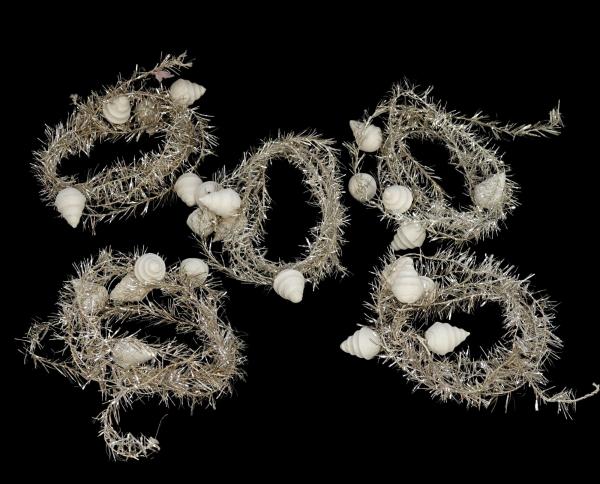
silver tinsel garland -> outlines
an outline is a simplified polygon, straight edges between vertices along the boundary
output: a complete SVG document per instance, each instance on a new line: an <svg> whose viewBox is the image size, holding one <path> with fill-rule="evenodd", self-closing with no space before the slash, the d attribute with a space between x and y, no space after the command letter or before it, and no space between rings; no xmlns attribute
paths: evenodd
<svg viewBox="0 0 600 484"><path fill-rule="evenodd" d="M436 285L434 293L412 304L403 304L393 296L386 276L397 258L390 253L373 286L370 321L380 338L383 359L404 372L408 379L415 383L415 388L423 388L443 401L454 400L475 407L487 407L503 396L508 397L516 390L527 385L534 392L537 402L556 403L559 410L567 415L576 402L600 392L600 385L594 384L595 389L589 394L577 399L569 389L551 395L543 388L549 382L543 372L563 343L554 333L553 305L547 298L534 294L529 285L529 278L519 279L514 273L514 267L507 267L489 255L480 263L473 254L447 249L438 251L435 255L411 254L418 274L432 279ZM431 352L423 335L426 328L436 321L446 321L461 312L472 313L487 302L495 302L500 305L504 319L505 334L483 358L471 359L468 348L442 357Z"/></svg>
<svg viewBox="0 0 600 484"><path fill-rule="evenodd" d="M152 70L144 71L137 68L128 80L119 80L115 86L107 88L101 93L93 92L84 100L72 95L74 110L64 123L46 129L46 140L43 147L34 154L34 172L42 187L42 196L47 205L54 205L58 192L70 186L80 191L86 199L83 215L83 226L93 231L97 223L126 217L136 213L143 213L170 193L173 184L179 174L192 169L210 153L216 139L210 134L207 119L188 107L174 102L168 91L161 85L157 87L150 86L165 73L176 73L181 69L191 67L185 60L185 54L177 57L167 56ZM59 176L60 162L67 157L81 155L89 156L95 143L109 141L137 142L145 133L163 140L161 150L146 152L130 163L120 160L96 170L82 183L75 176ZM109 101L125 95L132 107L130 119L123 124L111 124L103 114L103 108Z"/></svg>
<svg viewBox="0 0 600 484"><path fill-rule="evenodd" d="M222 242L221 253L226 256L226 260L216 254L211 239L200 239L201 247L211 265L234 279L258 285L271 285L275 276L284 269L290 268L301 272L307 280L315 286L325 277L335 272L345 272L340 262L343 227L346 222L345 208L340 201L343 192L336 153L332 146L333 142L312 134L290 135L264 142L258 150L246 155L240 165L229 175L224 174L217 180L222 187L235 189L240 195L242 201L239 216L241 223L232 224L230 229L221 236ZM303 173L303 181L311 195L311 203L318 207L321 215L319 223L311 231L305 247L306 255L295 262L271 261L265 257L265 249L261 247L264 236L264 223L268 217L270 198L266 190L267 175L266 171L270 163L279 159L285 159Z"/></svg>
<svg viewBox="0 0 600 484"><path fill-rule="evenodd" d="M157 287L165 301L153 299L151 294L140 302L117 302L108 299L108 288L132 272L138 254L129 255L103 250L96 259L84 262L77 269L77 277L65 283L59 297L59 311L47 321L33 324L26 337L26 353L36 365L55 370L83 387L96 381L107 405L98 418L102 426L101 433L113 458L137 459L160 449L156 438L122 433L118 428L120 409L128 408L136 401L158 396L165 405L178 402L191 408L202 403L214 405L216 399L231 391L232 382L241 375L241 343L232 330L218 315L225 294L208 281L199 287L176 267L171 267ZM194 342L192 347L174 340L155 341L127 330L127 322L132 318L148 325L173 325L178 333L190 335ZM123 364L130 361L132 352L146 357L137 364ZM55 348L57 344L61 347L50 352L47 346Z"/></svg>
<svg viewBox="0 0 600 484"><path fill-rule="evenodd" d="M404 213L393 213L385 208L380 196L364 203L381 211L383 219L401 224L417 222L424 228L432 239L449 239L457 243L484 238L498 230L499 225L516 206L515 193L517 186L509 177L509 168L502 159L497 147L492 144L492 139L555 135L559 133L562 123L558 108L551 110L548 122L520 125L510 124L504 125L488 119L480 113L470 117L446 109L440 104L430 99L431 88L421 94L407 84L400 84L395 86L391 92L364 121L367 126L383 123L383 142L379 150L372 155L361 151L356 143L346 144L351 156L353 173L361 172L364 164L374 155L376 161L376 179L381 190L392 185L402 185L412 190L413 200L410 209ZM451 164L457 168L464 177L466 191L472 199L475 188L495 175L502 176L501 194L490 206L483 208L473 201L473 205L463 210L457 210L450 205L451 196L438 184L439 179L431 168L414 157L407 144L411 139L443 143L448 150Z"/></svg>

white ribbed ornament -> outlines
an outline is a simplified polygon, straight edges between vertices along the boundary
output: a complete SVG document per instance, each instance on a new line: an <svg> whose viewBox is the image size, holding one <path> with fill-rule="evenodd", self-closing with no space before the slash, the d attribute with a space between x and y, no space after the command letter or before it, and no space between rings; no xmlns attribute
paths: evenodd
<svg viewBox="0 0 600 484"><path fill-rule="evenodd" d="M437 284L430 278L426 276L420 276L421 281L424 289L424 296L427 297L433 297L435 294L437 290Z"/></svg>
<svg viewBox="0 0 600 484"><path fill-rule="evenodd" d="M55 206L60 214L68 223L71 227L76 228L80 221L86 202L86 197L77 189L70 186L59 191L55 199Z"/></svg>
<svg viewBox="0 0 600 484"><path fill-rule="evenodd" d="M201 259L195 258L188 258L181 261L180 267L180 271L181 275L190 280L196 285L202 285L206 280L208 276L209 272L209 268L206 262Z"/></svg>
<svg viewBox="0 0 600 484"><path fill-rule="evenodd" d="M362 327L344 341L340 346L343 351L354 356L368 360L373 358L381 351L381 341L378 333L368 327Z"/></svg>
<svg viewBox="0 0 600 484"><path fill-rule="evenodd" d="M351 120L349 124L359 149L364 152L375 152L381 147L383 140L382 132L379 127L372 125L367 125L361 121Z"/></svg>
<svg viewBox="0 0 600 484"><path fill-rule="evenodd" d="M409 270L414 271L414 264L413 259L409 257L401 256L392 263L387 266L383 272L384 277L387 283L391 286L395 278L401 271L405 271Z"/></svg>
<svg viewBox="0 0 600 484"><path fill-rule="evenodd" d="M147 362L154 358L156 356L156 352L150 347L136 338L132 337L125 338L114 341L111 353L114 361L120 366L125 369L129 369Z"/></svg>
<svg viewBox="0 0 600 484"><path fill-rule="evenodd" d="M305 279L302 273L294 269L285 269L278 273L273 282L273 287L276 293L283 298L297 304L302 301L305 282Z"/></svg>
<svg viewBox="0 0 600 484"><path fill-rule="evenodd" d="M187 206L191 207L196 204L195 194L198 187L203 184L201 178L196 174L188 172L181 175L175 183L174 190L178 196Z"/></svg>
<svg viewBox="0 0 600 484"><path fill-rule="evenodd" d="M83 281L80 279L75 279L71 281L75 292L75 300L77 305L86 315L90 316L95 314L102 310L107 304L109 297L107 289L101 285L87 281Z"/></svg>
<svg viewBox="0 0 600 484"><path fill-rule="evenodd" d="M399 185L392 185L385 189L382 195L382 202L386 210L391 211L389 212L400 214L406 212L411 207L413 200L412 191L407 187Z"/></svg>
<svg viewBox="0 0 600 484"><path fill-rule="evenodd" d="M103 109L103 115L111 124L118 125L126 123L129 119L131 114L131 105L126 95L121 95L104 102Z"/></svg>
<svg viewBox="0 0 600 484"><path fill-rule="evenodd" d="M214 232L218 222L217 216L209 210L204 207L199 207L189 215L186 222L189 228L197 235L203 238L210 236Z"/></svg>
<svg viewBox="0 0 600 484"><path fill-rule="evenodd" d="M500 205L503 197L506 180L506 176L504 172L500 172L488 178L477 185L475 187L473 191L473 201L478 206L485 209L491 209Z"/></svg>
<svg viewBox="0 0 600 484"><path fill-rule="evenodd" d="M395 274L390 285L393 293L397 300L403 303L410 304L417 302L425 294L425 289L420 277L414 268L407 265L395 271Z"/></svg>
<svg viewBox="0 0 600 484"><path fill-rule="evenodd" d="M177 79L171 86L169 91L174 103L184 106L189 106L205 94L206 88L196 83L183 79Z"/></svg>
<svg viewBox="0 0 600 484"><path fill-rule="evenodd" d="M442 356L452 351L466 339L470 334L470 333L460 328L455 327L447 323L436 322L429 328L425 331L425 337L428 347L432 352Z"/></svg>
<svg viewBox="0 0 600 484"><path fill-rule="evenodd" d="M237 215L241 205L241 200L239 194L234 190L230 188L226 188L205 195L201 197L197 198L198 205L201 205L207 208L215 214L221 217L231 217Z"/></svg>
<svg viewBox="0 0 600 484"><path fill-rule="evenodd" d="M140 301L162 281L166 274L166 267L163 259L158 255L151 253L145 253L137 259L134 267L134 271L126 275L113 289L110 294L110 299L115 301L124 302L135 302Z"/></svg>
<svg viewBox="0 0 600 484"><path fill-rule="evenodd" d="M391 247L394 251L410 249L420 247L423 243L426 237L426 230L417 222L410 222L402 225L398 228L391 244Z"/></svg>
<svg viewBox="0 0 600 484"><path fill-rule="evenodd" d="M234 233L239 234L247 224L247 219L244 214L240 213L240 214L232 217L220 218L217 223L214 232L213 241L217 242L225 239L229 234Z"/></svg>
<svg viewBox="0 0 600 484"><path fill-rule="evenodd" d="M361 202L365 202L370 200L375 196L377 189L377 184L375 179L370 174L364 173L357 173L351 177L348 184L348 188L349 192L353 198Z"/></svg>

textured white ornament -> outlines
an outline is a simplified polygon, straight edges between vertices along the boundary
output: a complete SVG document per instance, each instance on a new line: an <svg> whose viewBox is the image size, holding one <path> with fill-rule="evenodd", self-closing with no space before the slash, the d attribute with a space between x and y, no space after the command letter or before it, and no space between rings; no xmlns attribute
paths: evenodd
<svg viewBox="0 0 600 484"><path fill-rule="evenodd" d="M247 224L247 219L244 214L240 214L232 217L222 218L218 221L214 232L213 241L220 241L225 239L232 232L237 234L242 231Z"/></svg>
<svg viewBox="0 0 600 484"><path fill-rule="evenodd" d="M426 237L426 230L417 222L410 222L402 225L398 228L390 247L395 251L416 248L422 245Z"/></svg>
<svg viewBox="0 0 600 484"><path fill-rule="evenodd" d="M283 298L297 304L302 301L305 282L305 279L302 273L294 269L285 269L278 273L273 282L273 287L276 293Z"/></svg>
<svg viewBox="0 0 600 484"><path fill-rule="evenodd" d="M391 285L391 290L398 301L409 304L417 302L425 294L425 289L420 277L413 267L406 265L395 272Z"/></svg>
<svg viewBox="0 0 600 484"><path fill-rule="evenodd" d="M87 315L91 316L102 310L107 304L109 297L107 289L102 285L78 279L71 280L75 293L75 300L80 309Z"/></svg>
<svg viewBox="0 0 600 484"><path fill-rule="evenodd" d="M387 266L383 272L384 277L387 283L391 286L395 278L400 272L410 270L414 271L414 264L413 260L409 257L401 256L392 263Z"/></svg>
<svg viewBox="0 0 600 484"><path fill-rule="evenodd" d="M121 95L106 101L103 106L103 115L111 124L118 125L126 123L129 119L131 112L131 105L126 95Z"/></svg>
<svg viewBox="0 0 600 484"><path fill-rule="evenodd" d="M184 106L189 106L205 94L206 88L196 83L183 79L178 79L170 86L170 94L174 103Z"/></svg>
<svg viewBox="0 0 600 484"><path fill-rule="evenodd" d="M198 199L203 197L211 193L221 190L221 186L217 182L209 180L202 183L197 187L194 195L196 203L198 203Z"/></svg>
<svg viewBox="0 0 600 484"><path fill-rule="evenodd" d="M386 210L398 214L406 212L411 207L413 200L412 191L407 187L399 185L392 185L385 189L382 196L382 202Z"/></svg>
<svg viewBox="0 0 600 484"><path fill-rule="evenodd" d="M504 172L500 172L488 178L477 185L475 187L473 191L473 200L477 206L487 209L491 209L500 205L503 197L506 180L506 176Z"/></svg>
<svg viewBox="0 0 600 484"><path fill-rule="evenodd" d="M420 276L421 281L424 289L424 296L429 297L433 297L435 294L437 290L437 284L430 278L426 276Z"/></svg>
<svg viewBox="0 0 600 484"><path fill-rule="evenodd" d="M125 369L129 369L147 362L154 358L156 356L156 352L150 347L136 338L132 337L120 339L113 343L112 352L113 360L120 366Z"/></svg>
<svg viewBox="0 0 600 484"><path fill-rule="evenodd" d="M362 327L344 341L340 346L343 351L354 356L368 360L373 358L381 351L381 341L378 333L368 327Z"/></svg>
<svg viewBox="0 0 600 484"><path fill-rule="evenodd" d="M174 184L174 190L179 197L187 206L191 207L196 204L195 194L198 187L203 184L201 178L196 174L187 172L181 175Z"/></svg>
<svg viewBox="0 0 600 484"><path fill-rule="evenodd" d="M455 327L447 323L436 322L429 328L425 331L425 338L429 349L434 353L440 355L444 355L452 351L468 337L470 333L460 328Z"/></svg>
<svg viewBox="0 0 600 484"><path fill-rule="evenodd" d="M134 275L142 284L155 284L163 280L166 274L166 266L164 260L156 254L152 253L147 253L140 256L136 261L134 268Z"/></svg>
<svg viewBox="0 0 600 484"><path fill-rule="evenodd" d="M198 204L207 208L215 214L221 217L231 217L237 215L241 205L241 200L239 194L234 190L230 188L225 188L205 195L197 199Z"/></svg>
<svg viewBox="0 0 600 484"><path fill-rule="evenodd" d="M180 271L182 275L192 280L195 285L200 285L204 283L208 276L209 272L209 268L206 262L201 259L195 258L188 258L181 261L180 267Z"/></svg>
<svg viewBox="0 0 600 484"><path fill-rule="evenodd" d="M77 228L86 203L86 197L78 190L72 187L68 187L61 190L57 195L55 201L55 205L58 211L61 215L73 228Z"/></svg>
<svg viewBox="0 0 600 484"><path fill-rule="evenodd" d="M152 135L155 131L155 126L160 122L161 116L160 111L154 102L150 99L141 99L136 105L134 110L135 112L135 117L138 123L142 126L152 126L152 130L148 132Z"/></svg>
<svg viewBox="0 0 600 484"><path fill-rule="evenodd" d="M377 189L377 184L375 179L370 174L364 173L357 173L351 177L348 184L348 189L352 197L361 202L365 202L370 200L375 196Z"/></svg>
<svg viewBox="0 0 600 484"><path fill-rule="evenodd" d="M351 120L349 124L359 149L364 152L375 152L381 147L383 139L382 132L379 127L372 125L367 125L364 123L359 121Z"/></svg>
<svg viewBox="0 0 600 484"><path fill-rule="evenodd" d="M187 219L187 225L195 234L203 238L210 236L214 232L218 222L217 216L209 210L204 207L199 207L190 214Z"/></svg>

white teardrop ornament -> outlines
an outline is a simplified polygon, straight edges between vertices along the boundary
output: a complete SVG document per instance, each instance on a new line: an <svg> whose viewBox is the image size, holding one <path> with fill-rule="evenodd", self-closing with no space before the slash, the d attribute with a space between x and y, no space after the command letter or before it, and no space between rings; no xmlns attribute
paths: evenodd
<svg viewBox="0 0 600 484"><path fill-rule="evenodd" d="M409 270L414 271L414 264L413 260L409 257L401 256L392 263L387 266L383 271L383 275L387 283L391 286L395 278L400 272Z"/></svg>
<svg viewBox="0 0 600 484"><path fill-rule="evenodd" d="M426 230L417 222L410 222L402 225L398 228L390 247L395 251L401 250L412 249L422 245L426 237Z"/></svg>
<svg viewBox="0 0 600 484"><path fill-rule="evenodd" d="M55 201L55 205L58 211L64 219L68 222L71 227L76 228L78 225L86 203L86 197L78 190L72 187L68 187L61 190L57 195Z"/></svg>
<svg viewBox="0 0 600 484"><path fill-rule="evenodd" d="M200 237L205 238L212 234L215 230L218 220L217 216L209 210L204 207L199 207L190 214L187 219L187 225L194 233Z"/></svg>
<svg viewBox="0 0 600 484"><path fill-rule="evenodd" d="M357 173L351 177L348 184L348 190L353 198L361 202L365 202L370 200L375 196L377 189L377 184L375 179L370 174L364 173Z"/></svg>
<svg viewBox="0 0 600 484"><path fill-rule="evenodd" d="M154 358L156 356L156 352L150 347L136 338L132 337L125 338L116 340L113 344L112 351L111 351L113 360L120 366L125 369L129 369L147 362Z"/></svg>
<svg viewBox="0 0 600 484"><path fill-rule="evenodd" d="M169 91L174 103L184 106L190 106L206 93L206 88L196 83L183 79L177 79L171 86Z"/></svg>
<svg viewBox="0 0 600 484"><path fill-rule="evenodd" d="M134 267L134 271L126 275L114 288L110 294L110 299L122 302L135 302L140 301L164 279L166 272L166 268L164 260L158 255L151 253L145 253L137 259Z"/></svg>
<svg viewBox="0 0 600 484"><path fill-rule="evenodd" d="M502 199L506 182L506 176L504 172L500 172L488 178L477 185L475 187L473 191L473 200L477 206L486 209L491 209L501 204Z"/></svg>
<svg viewBox="0 0 600 484"><path fill-rule="evenodd" d="M349 124L359 149L364 152L375 152L381 147L383 139L382 132L379 127L372 125L367 125L361 121L351 120Z"/></svg>
<svg viewBox="0 0 600 484"><path fill-rule="evenodd" d="M368 360L373 358L381 351L381 341L378 333L368 327L362 327L344 341L340 346L343 351L354 356Z"/></svg>
<svg viewBox="0 0 600 484"><path fill-rule="evenodd" d="M413 200L412 191L407 187L399 185L392 185L385 189L382 196L382 202L386 210L391 211L389 212L400 214L406 212L411 207Z"/></svg>
<svg viewBox="0 0 600 484"><path fill-rule="evenodd" d="M126 123L129 119L131 112L131 105L126 95L121 95L106 101L103 106L103 115L111 124L118 125Z"/></svg>
<svg viewBox="0 0 600 484"><path fill-rule="evenodd" d="M196 204L195 194L198 187L203 183L200 177L193 173L183 173L177 180L174 186L174 190L178 196L187 206L191 207Z"/></svg>
<svg viewBox="0 0 600 484"><path fill-rule="evenodd" d="M397 300L403 303L410 304L417 302L424 295L425 291L422 281L415 269L411 267L406 266L398 270L394 276L391 285L391 289Z"/></svg>
<svg viewBox="0 0 600 484"><path fill-rule="evenodd" d="M470 333L460 328L455 327L447 323L436 322L429 328L425 331L425 338L429 349L434 353L442 356L452 351L466 339L470 334Z"/></svg>
<svg viewBox="0 0 600 484"><path fill-rule="evenodd" d="M209 268L206 262L201 259L195 258L188 258L181 261L180 267L180 271L181 275L185 277L190 279L195 285L199 286L203 284L207 278L209 273Z"/></svg>
<svg viewBox="0 0 600 484"><path fill-rule="evenodd" d="M273 282L273 287L276 293L283 298L297 304L302 301L305 282L305 279L301 272L294 269L285 269L278 273Z"/></svg>
<svg viewBox="0 0 600 484"><path fill-rule="evenodd" d="M237 215L241 205L241 200L239 194L234 190L230 188L225 188L205 195L197 199L198 204L207 208L215 214L221 217L231 217Z"/></svg>

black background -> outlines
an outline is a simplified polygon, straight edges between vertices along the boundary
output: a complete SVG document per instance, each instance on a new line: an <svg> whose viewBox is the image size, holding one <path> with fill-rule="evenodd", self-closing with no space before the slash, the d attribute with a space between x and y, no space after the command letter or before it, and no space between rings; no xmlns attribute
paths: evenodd
<svg viewBox="0 0 600 484"><path fill-rule="evenodd" d="M472 43L460 41L451 49L442 38L431 51L407 48L406 38L391 42L368 36L342 39L329 47L318 42L278 43L269 38L246 44L243 37L227 46L225 30L213 39L160 48L123 46L98 48L40 43L22 55L16 70L27 93L18 97L21 117L15 139L4 140L17 146L9 165L18 195L6 211L14 227L4 236L17 244L10 258L11 274L7 305L19 310L4 322L9 329L11 427L9 442L15 461L96 464L109 462L94 419L103 406L94 384L83 392L57 374L47 374L24 363L14 339L23 335L32 320L52 313L61 282L72 274L72 264L108 245L122 251L144 246L165 256L168 263L199 255L185 222L189 209L178 200L143 217L99 226L96 236L72 229L37 198L38 187L29 172L32 149L36 148L45 124L54 125L69 113L69 96L113 83L118 72L127 77L136 63L151 68L163 52L179 53L187 49L195 66L182 76L205 85L208 91L198 104L200 111L212 116L219 142L216 156L199 170L204 177L224 163L230 170L245 151L277 133L313 129L341 143L352 138L347 122L370 110L395 82L405 78L422 86L435 85L434 96L465 114L481 110L501 120L525 122L543 119L560 98L566 126L561 137L500 143L520 188L520 206L495 238L471 246L478 254L491 253L518 267L522 276L535 272L534 285L558 302L557 323L566 348L547 374L557 387L569 386L584 394L599 377L597 360L599 331L596 310L596 235L597 179L591 171L597 162L595 100L594 47L586 39L546 50L530 45L479 43L484 52L474 52ZM413 453L433 459L458 448L464 459L496 445L500 454L516 461L543 447L564 455L585 439L597 437L598 398L579 403L573 422L556 415L555 407L544 406L536 413L531 391L517 391L504 410L504 399L494 409L480 410L432 401L425 390L414 392L400 371L345 355L337 347L363 320L373 270L393 235L371 210L344 196L351 218L342 260L352 275L342 280L325 280L315 292L307 288L303 303L294 306L263 288L247 286L218 275L230 295L223 312L247 344L246 379L236 383L234 396L218 400L216 409L165 409L154 402L136 406L123 416L123 429L154 434L161 417L167 413L158 435L162 449L151 463L200 463L228 472L226 465L252 453L265 471L281 459L299 470L313 469L316 462L330 461L341 451L340 471L401 465ZM317 213L303 205L307 199L298 174L281 162L270 169L273 206L267 241L271 257L294 257ZM491 309L465 320L472 331L470 348L488 347L501 330L499 313ZM414 146L437 169L449 191L461 199L461 180L445 163L444 149L438 146ZM130 156L137 148L101 146L80 171L118 155ZM346 170L349 156L341 150L341 167ZM449 467L459 474L463 463L456 461ZM382 462L382 451L396 459ZM424 251L432 252L436 245L425 243Z"/></svg>

